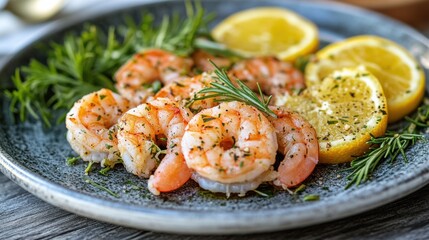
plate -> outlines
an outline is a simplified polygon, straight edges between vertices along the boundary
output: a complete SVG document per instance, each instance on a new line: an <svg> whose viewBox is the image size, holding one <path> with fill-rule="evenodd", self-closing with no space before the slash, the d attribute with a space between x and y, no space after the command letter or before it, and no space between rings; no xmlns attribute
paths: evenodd
<svg viewBox="0 0 429 240"><path fill-rule="evenodd" d="M145 187L147 182L125 172L123 168L119 167L105 176L98 174L95 170L89 177L95 182L107 187L119 196L113 196L85 182L82 174L87 164L81 163L75 166L66 166L65 159L74 154L66 140L64 123L51 129L44 128L40 122L32 121L21 123L14 123L8 112L8 104L3 95L1 100L0 131L0 167L2 172L25 189L49 203L82 216L129 227L176 233L213 234L248 233L296 228L341 218L372 209L404 196L425 185L429 180L429 143L421 142L406 151L410 161L406 163L400 158L391 164L384 164L372 177L370 181L362 185L345 190L346 178L345 165L320 165L306 182L307 188L299 195L292 195L285 191L273 191L269 198L251 192L247 197L232 197L228 199L199 189L196 184L191 181L178 191L157 196L151 195ZM258 1L202 1L204 8L217 13L216 22L237 11L258 6L274 6L285 7L297 12L317 24L323 44L361 34L373 34L388 38L402 45L411 51L425 68L426 74L429 61L429 44L427 39L411 28L383 16L364 10L340 4L303 1L278 1L274 0ZM158 16L176 11L184 12L184 2L169 1L137 3L133 1L118 1L106 3L90 10L83 11L65 21L59 22L40 35L38 40L23 49L6 63L0 72L1 86L11 87L10 77L16 67L27 63L31 57L43 58L43 53L38 50L35 45L61 39L67 31L80 30L84 22L91 22L104 27L120 23L124 15L138 17L142 10L149 11ZM320 201L305 202L302 197L308 194L316 194L320 196Z"/></svg>

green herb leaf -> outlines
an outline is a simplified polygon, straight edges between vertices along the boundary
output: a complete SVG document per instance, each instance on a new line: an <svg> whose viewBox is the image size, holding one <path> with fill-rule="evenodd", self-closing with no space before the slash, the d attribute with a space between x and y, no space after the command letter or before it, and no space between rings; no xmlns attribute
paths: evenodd
<svg viewBox="0 0 429 240"><path fill-rule="evenodd" d="M303 74L305 71L306 67L310 61L314 59L315 57L316 56L309 54L311 55L306 55L298 57L295 62L295 67L301 71Z"/></svg>
<svg viewBox="0 0 429 240"><path fill-rule="evenodd" d="M201 30L205 29L208 22L211 18L211 14L206 14L199 3L194 4L186 1L187 17L182 20L177 13L171 17L165 16L160 25L156 25L154 16L149 13L143 14L141 22L137 23L127 18L125 24L115 27L110 27L106 32L94 25L86 25L80 34L70 33L60 43L51 43L45 51L47 55L46 62L42 62L34 59L30 61L29 65L16 69L15 74L12 79L16 89L5 91L6 95L11 99L10 107L11 113L18 113L21 121L26 120L29 115L38 120L42 120L47 126L51 126L55 109L61 113L56 122L64 121L66 111L68 111L78 99L87 94L103 88L114 90L114 86L112 78L117 69L127 61L136 52L151 48L160 48L182 56L188 55L195 50L194 42ZM160 83L153 83L152 88L155 93L160 89Z"/></svg>
<svg viewBox="0 0 429 240"><path fill-rule="evenodd" d="M315 194L309 194L311 195L307 195L302 199L305 201L316 201L320 200L320 196Z"/></svg>
<svg viewBox="0 0 429 240"><path fill-rule="evenodd" d="M262 102L258 97L252 90L239 80L236 81L238 86L235 86L232 82L224 69L220 69L213 61L209 60L211 64L215 67L214 73L216 74L215 81L209 84L211 85L201 90L188 102L187 107L191 106L195 101L201 100L209 98L215 98L215 100L221 102L238 101L243 102L256 108L265 114L272 117L277 118L274 112L270 110L268 106L271 99L271 96L265 99L258 85L261 96Z"/></svg>
<svg viewBox="0 0 429 240"><path fill-rule="evenodd" d="M118 194L103 186L95 182L88 177L86 176L84 176L84 181L89 184L90 184L95 187L98 188L98 189L106 192L110 195L117 198L120 196Z"/></svg>
<svg viewBox="0 0 429 240"><path fill-rule="evenodd" d="M306 186L305 184L301 184L298 188L295 189L293 193L296 194L297 194L305 190Z"/></svg>
<svg viewBox="0 0 429 240"><path fill-rule="evenodd" d="M378 166L387 160L391 162L395 160L400 155L403 157L404 161L408 161L405 151L407 148L413 145L420 140L425 140L424 135L418 133L418 130L429 127L429 100L425 99L424 104L420 106L414 116L415 117L406 117L406 119L409 123L406 127L396 132L387 132L383 137L374 137L373 135L367 143L371 145L370 150L368 153L353 160L348 169L352 172L346 177L350 182L346 185L346 189L354 185L358 185L368 180L372 173L376 170Z"/></svg>
<svg viewBox="0 0 429 240"><path fill-rule="evenodd" d="M102 169L98 172L102 175L107 176L107 173L112 169L110 167L106 167Z"/></svg>
<svg viewBox="0 0 429 240"><path fill-rule="evenodd" d="M67 165L71 166L76 165L79 159L81 159L81 157L70 157L66 159L66 161Z"/></svg>
<svg viewBox="0 0 429 240"><path fill-rule="evenodd" d="M84 172L85 172L85 175L88 175L92 170L92 166L94 162L90 161L87 166Z"/></svg>

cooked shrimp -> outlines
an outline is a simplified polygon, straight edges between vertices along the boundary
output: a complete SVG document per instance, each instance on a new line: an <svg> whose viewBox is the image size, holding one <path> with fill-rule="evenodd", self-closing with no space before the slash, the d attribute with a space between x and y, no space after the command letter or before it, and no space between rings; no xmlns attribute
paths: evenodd
<svg viewBox="0 0 429 240"><path fill-rule="evenodd" d="M182 141L182 148L188 167L194 171L193 175L193 179L198 182L200 186L214 192L222 192L228 195L231 193L238 193L243 196L246 192L257 188L261 182L268 181L271 174L271 168L274 163L277 150L277 141L275 131L272 125L264 115L255 108L240 102L228 102L209 109L204 110L193 117L186 128Z"/></svg>
<svg viewBox="0 0 429 240"><path fill-rule="evenodd" d="M273 57L257 57L259 58L246 59L235 64L229 72L232 80L237 78L244 82L248 87L255 91L258 90L256 84L258 83L265 94L274 96L288 92L305 88L305 83L304 78L300 71L296 69L289 63L281 61Z"/></svg>
<svg viewBox="0 0 429 240"><path fill-rule="evenodd" d="M180 103L181 105L185 105L201 90L206 87L210 85L213 80L213 76L211 74L203 73L202 75L198 75L194 77L188 78L184 78L176 81L165 86L156 94L154 98L168 98ZM208 98L210 99L195 100L189 107L193 109L198 111L202 109L210 108L218 105L214 98Z"/></svg>
<svg viewBox="0 0 429 240"><path fill-rule="evenodd" d="M118 145L124 165L127 171L141 177L150 177L148 184L151 192L157 195L161 192L173 191L181 186L189 180L191 173L186 164L181 149L181 141L186 126L192 115L189 110L179 106L177 103L165 98L160 98L138 106L128 111L119 121L118 140ZM165 153L165 157L161 161L154 175L149 176L160 160L159 155ZM166 146L166 150L161 152L161 146Z"/></svg>
<svg viewBox="0 0 429 240"><path fill-rule="evenodd" d="M205 51L200 50L196 50L192 55L197 71L206 72L210 72L214 71L214 66L207 60L209 59L215 63L219 68L229 68L233 62L229 59L224 57L215 56Z"/></svg>
<svg viewBox="0 0 429 240"><path fill-rule="evenodd" d="M106 161L113 163L119 160L120 156L117 146L117 142L115 126L119 117L131 107L129 101L107 89L102 89L98 91L87 95L78 100L66 116L67 138L73 150L79 154L84 161L102 162L103 166Z"/></svg>
<svg viewBox="0 0 429 240"><path fill-rule="evenodd" d="M305 180L313 171L318 161L319 146L314 128L304 119L296 113L290 112L286 108L278 107L272 107L271 110L273 110L278 117L276 118L269 118L276 131L278 144L278 151L285 156L278 169L279 177L274 183L276 185L286 187L291 187L296 186Z"/></svg>
<svg viewBox="0 0 429 240"><path fill-rule="evenodd" d="M150 86L158 80L164 84L168 84L181 77L186 75L190 72L193 62L191 58L183 58L163 50L153 49L144 52L135 54L132 58L117 71L115 75L116 83L116 87L121 95L130 99L133 103L138 104L144 103L146 99L154 94L154 89Z"/></svg>

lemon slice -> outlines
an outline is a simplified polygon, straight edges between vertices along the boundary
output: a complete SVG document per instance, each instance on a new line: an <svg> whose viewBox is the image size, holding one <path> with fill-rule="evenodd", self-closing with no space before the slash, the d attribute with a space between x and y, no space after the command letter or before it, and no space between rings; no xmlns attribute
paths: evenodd
<svg viewBox="0 0 429 240"><path fill-rule="evenodd" d="M340 163L350 161L356 156L362 155L370 147L366 143L372 136L380 136L384 135L387 125L387 112L386 99L384 95L383 90L378 80L363 67L352 69L344 69L327 76L321 84L311 86L302 92L302 94L297 96L286 96L282 99L278 99L276 104L286 106L300 114L310 122L316 131L320 147L319 156L320 163Z"/></svg>
<svg viewBox="0 0 429 240"><path fill-rule="evenodd" d="M313 52L318 47L318 34L316 26L311 22L291 11L281 8L276 8L264 7L262 8L256 8L235 13L224 20L213 29L212 35L215 40L224 44L229 48L238 53L247 57L256 56L276 56L280 59L289 61L293 61L299 56Z"/></svg>
<svg viewBox="0 0 429 240"><path fill-rule="evenodd" d="M399 45L391 41L379 37L371 36L360 36L351 38L344 41L332 44L319 51L316 55L316 60L308 64L305 73L307 85L318 83L326 76L336 69L340 69L346 67L353 67L363 65L380 81L387 99L389 114L389 122L395 122L411 112L418 106L424 94L425 84L425 78L424 73L412 55Z"/></svg>

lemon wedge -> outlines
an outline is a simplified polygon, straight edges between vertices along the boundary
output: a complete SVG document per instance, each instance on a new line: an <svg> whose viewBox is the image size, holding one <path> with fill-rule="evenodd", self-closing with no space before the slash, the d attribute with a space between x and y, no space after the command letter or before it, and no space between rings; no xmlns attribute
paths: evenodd
<svg viewBox="0 0 429 240"><path fill-rule="evenodd" d="M379 81L363 67L353 69L345 69L336 71L329 75L319 84L311 86L303 91L300 95L296 96L285 95L284 97L277 100L277 105L283 105L300 114L312 124L316 131L320 147L319 156L320 163L339 163L351 161L354 157L359 156L369 149L367 142L371 136L380 136L384 135L387 125L387 111L386 99Z"/></svg>
<svg viewBox="0 0 429 240"><path fill-rule="evenodd" d="M281 8L264 7L262 8L256 8L243 11L234 14L230 16L217 25L212 31L212 35L215 40L224 44L232 50L244 56L250 57L255 56L275 56L282 60L293 61L299 56L310 53L317 49L318 43L318 32L316 26L308 20L291 11Z"/></svg>
<svg viewBox="0 0 429 240"><path fill-rule="evenodd" d="M419 65L412 55L405 49L397 44L389 40L374 36L357 36L343 41L332 44L319 51L316 55L316 60L308 63L305 73L306 81L307 85L313 85L319 83L334 70L346 67L355 67L363 64L380 82L383 88L387 100L389 116L389 122L394 122L399 120L414 110L419 104L424 94L425 88L425 78L424 73Z"/></svg>

